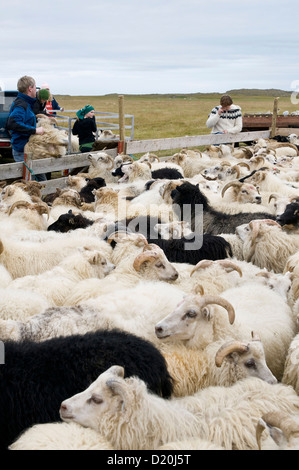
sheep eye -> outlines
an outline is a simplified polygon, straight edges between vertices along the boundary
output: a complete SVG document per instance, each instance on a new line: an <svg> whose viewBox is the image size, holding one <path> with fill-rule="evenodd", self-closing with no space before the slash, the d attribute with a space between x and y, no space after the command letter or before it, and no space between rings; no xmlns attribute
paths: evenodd
<svg viewBox="0 0 299 470"><path fill-rule="evenodd" d="M190 318L195 318L197 316L197 312L194 310L190 310L186 312L185 317Z"/></svg>
<svg viewBox="0 0 299 470"><path fill-rule="evenodd" d="M103 266L107 264L107 262L106 261L102 261L101 263Z"/></svg>
<svg viewBox="0 0 299 470"><path fill-rule="evenodd" d="M256 365L254 359L252 359L248 360L245 364L245 367L250 368L256 368Z"/></svg>
<svg viewBox="0 0 299 470"><path fill-rule="evenodd" d="M158 268L165 268L165 266L161 263L156 263L155 267L156 266Z"/></svg>
<svg viewBox="0 0 299 470"><path fill-rule="evenodd" d="M92 395L90 399L91 401L92 402L98 404L99 404L103 403L103 399L101 398L97 395Z"/></svg>

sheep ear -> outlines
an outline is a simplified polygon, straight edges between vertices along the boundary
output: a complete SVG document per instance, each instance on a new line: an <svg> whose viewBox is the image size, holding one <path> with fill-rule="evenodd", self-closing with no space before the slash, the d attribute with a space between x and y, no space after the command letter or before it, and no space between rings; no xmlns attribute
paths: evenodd
<svg viewBox="0 0 299 470"><path fill-rule="evenodd" d="M268 430L270 435L276 444L280 447L286 446L287 442L286 438L282 430L276 427L268 426L267 424L267 428Z"/></svg>
<svg viewBox="0 0 299 470"><path fill-rule="evenodd" d="M114 375L118 376L122 378L124 378L124 368L122 366L114 365L115 366L111 366L106 372L108 372Z"/></svg>
<svg viewBox="0 0 299 470"><path fill-rule="evenodd" d="M205 307L201 309L201 313L203 318L204 319L208 321L210 321L212 317L212 315L209 307Z"/></svg>
<svg viewBox="0 0 299 470"><path fill-rule="evenodd" d="M96 253L98 254L93 255L88 258L88 262L92 265L96 265L98 264L100 259L101 259L101 257L100 253Z"/></svg>

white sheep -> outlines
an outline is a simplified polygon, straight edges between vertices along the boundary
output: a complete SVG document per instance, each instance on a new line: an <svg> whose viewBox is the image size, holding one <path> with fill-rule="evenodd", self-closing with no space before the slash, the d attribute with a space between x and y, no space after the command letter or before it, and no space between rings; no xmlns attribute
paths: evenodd
<svg viewBox="0 0 299 470"><path fill-rule="evenodd" d="M294 416L286 412L278 411L266 413L259 419L256 430L256 437L259 450L299 450L299 421L297 416ZM262 433L268 432L270 437L273 439L273 446L265 448L265 444L261 442Z"/></svg>
<svg viewBox="0 0 299 470"><path fill-rule="evenodd" d="M297 333L290 343L286 358L284 367L284 371L282 379L282 383L292 386L296 391L299 395L299 376L298 372L299 356L299 334Z"/></svg>
<svg viewBox="0 0 299 470"><path fill-rule="evenodd" d="M29 140L25 146L24 150L26 154L30 155L33 160L52 157L58 158L66 155L68 144L68 136L66 130L54 127L56 120L52 118L47 118L46 116L39 120L38 119L37 127L42 126L45 131L42 135L40 134L34 134L30 136Z"/></svg>
<svg viewBox="0 0 299 470"><path fill-rule="evenodd" d="M251 378L240 381L230 387L209 387L198 392L194 395L166 400L148 392L144 382L135 377L124 378L124 368L117 366L113 366L102 374L85 390L63 401L60 408L60 415L63 421L77 423L95 430L107 439L116 450L152 450L169 442L193 439L199 437L230 450L250 450L257 449L256 434L256 424L261 415L267 411L285 411L298 414L299 408L299 397L292 388L279 384L269 384L256 378Z"/></svg>
<svg viewBox="0 0 299 470"><path fill-rule="evenodd" d="M118 182L121 183L125 183L123 182L130 183L134 182L137 180L142 180L146 181L151 179L151 165L147 163L143 163L138 161L134 161L133 163L129 163L125 165L123 165L122 170L124 174L119 180Z"/></svg>
<svg viewBox="0 0 299 470"><path fill-rule="evenodd" d="M109 450L113 450L112 445L102 436L91 428L84 427L73 422L72 423L58 422L56 423L36 424L21 434L19 438L14 443L9 446L9 450L21 451L30 450Z"/></svg>
<svg viewBox="0 0 299 470"><path fill-rule="evenodd" d="M246 179L247 182L258 186L261 192L276 193L287 196L294 197L298 196L298 188L293 188L289 185L284 182L279 176L271 171L256 171L254 174Z"/></svg>
<svg viewBox="0 0 299 470"><path fill-rule="evenodd" d="M182 168L185 178L191 178L198 174L210 164L211 160L208 154L204 152L190 150L186 150L182 149L180 152L173 155L167 159L167 162L176 164Z"/></svg>
<svg viewBox="0 0 299 470"><path fill-rule="evenodd" d="M77 284L77 289L65 299L65 305L77 305L87 300L98 296L103 293L114 292L116 288L122 289L131 287L143 279L168 282L174 282L178 277L178 273L175 267L167 259L163 251L157 246L153 244L148 244L145 238L137 234L123 234L122 237L119 233L117 236L119 240L113 251L111 259L112 263L116 266L115 270L102 280L96 279L83 280Z"/></svg>
<svg viewBox="0 0 299 470"><path fill-rule="evenodd" d="M69 237L56 237L48 239L42 242L21 241L2 237L0 241L0 262L7 268L13 279L30 274L38 274L52 268L64 259L68 255L72 253L79 247L83 245L87 248L101 251L106 258L109 259L112 251L110 246L104 241L92 236L85 236L85 237L67 234Z"/></svg>
<svg viewBox="0 0 299 470"><path fill-rule="evenodd" d="M184 297L185 293L171 284L152 281L142 281L128 288L119 289L115 288L111 291L104 292L77 305L48 308L29 318L23 323L11 320L0 322L0 337L4 339L13 338L18 341L26 338L36 341L42 341L51 337L66 336L73 334L81 334L99 329L110 329L117 328L131 332L143 337L157 344L161 343L155 335L154 325L160 319L161 315L170 313ZM159 303L159 309L156 308Z"/></svg>
<svg viewBox="0 0 299 470"><path fill-rule="evenodd" d="M262 269L265 268L270 271L272 270L276 273L282 273L286 264L288 258L299 250L299 236L295 234L289 234L283 231L280 225L271 219L261 219L259 220L253 220L249 223L240 225L236 229L236 234L242 241L243 260L249 261L258 266Z"/></svg>
<svg viewBox="0 0 299 470"><path fill-rule="evenodd" d="M114 161L112 156L103 151L96 153L91 153L87 156L90 163L88 170L88 174L89 178L102 177L106 183L117 183L118 179L112 175L112 170L114 167Z"/></svg>
<svg viewBox="0 0 299 470"><path fill-rule="evenodd" d="M242 340L249 337L251 331L255 331L260 337L264 347L267 365L278 380L282 377L283 368L289 345L295 334L295 322L290 308L281 296L262 285L248 283L244 285L227 290L219 296L207 295L189 295L178 305L174 311L156 324L156 334L161 339L171 337L172 341L183 341L186 346L204 349L211 343L225 338L230 339Z"/></svg>
<svg viewBox="0 0 299 470"><path fill-rule="evenodd" d="M27 320L29 316L35 315L45 311L50 305L48 301L44 295L36 293L26 289L20 289L8 287L0 287L0 315L1 321L3 320L7 321L12 319L22 322ZM9 332L6 328L6 339L10 339L11 337Z"/></svg>
<svg viewBox="0 0 299 470"><path fill-rule="evenodd" d="M98 250L91 250L82 246L66 257L56 266L51 269L35 275L29 275L17 278L10 283L9 287L16 289L23 289L42 294L48 301L50 306L63 305L66 297L73 291L76 291L77 283L84 279L94 278L103 279L115 266Z"/></svg>

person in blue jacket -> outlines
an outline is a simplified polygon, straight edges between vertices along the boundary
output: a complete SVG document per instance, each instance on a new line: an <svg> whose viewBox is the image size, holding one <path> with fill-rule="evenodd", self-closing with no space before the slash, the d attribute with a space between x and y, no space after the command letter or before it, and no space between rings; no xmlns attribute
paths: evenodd
<svg viewBox="0 0 299 470"><path fill-rule="evenodd" d="M17 162L24 162L24 148L31 135L35 134L44 135L44 128L41 126L36 128L36 117L33 108L36 98L36 84L34 79L29 76L24 76L19 79L17 84L18 94L11 107L6 126L11 135L12 152L14 160ZM34 176L37 181L44 181L47 179L45 174L39 174Z"/></svg>

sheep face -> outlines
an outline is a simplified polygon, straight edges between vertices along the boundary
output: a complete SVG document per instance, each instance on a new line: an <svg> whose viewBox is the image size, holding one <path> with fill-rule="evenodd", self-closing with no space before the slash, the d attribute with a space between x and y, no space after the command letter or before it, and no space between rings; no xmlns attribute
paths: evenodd
<svg viewBox="0 0 299 470"><path fill-rule="evenodd" d="M175 267L169 262L164 253L156 244L150 244L146 245L142 253L137 256L134 261L133 266L136 271L142 273L149 279L158 279L164 281L174 281L178 278L179 274Z"/></svg>
<svg viewBox="0 0 299 470"><path fill-rule="evenodd" d="M121 393L121 380L124 376L124 369L119 366L112 366L102 374L85 390L63 401L60 407L60 416L63 421L69 422L73 421L83 426L98 430L101 425L101 417L106 413L113 415L117 415L123 408L124 398Z"/></svg>
<svg viewBox="0 0 299 470"><path fill-rule="evenodd" d="M230 324L234 323L235 313L231 304L221 297L211 296L188 295L176 308L176 309L155 325L155 330L156 336L160 339L164 339L170 337L175 340L180 341L187 341L191 344L194 340L198 345L198 339L200 334L200 343L201 347L205 346L213 341L213 321L217 308L210 304L217 304L223 307L227 310Z"/></svg>
<svg viewBox="0 0 299 470"><path fill-rule="evenodd" d="M89 154L88 157L91 166L97 169L112 169L114 165L114 161L112 157L104 152L100 152L96 154Z"/></svg>
<svg viewBox="0 0 299 470"><path fill-rule="evenodd" d="M220 347L215 356L215 363L217 367L222 367L223 362L226 361L230 366L232 374L238 379L249 377L256 377L271 384L277 383L277 380L268 367L266 363L263 345L259 337L252 331L252 340L248 342L244 342L233 340L229 340Z"/></svg>
<svg viewBox="0 0 299 470"><path fill-rule="evenodd" d="M285 211L275 219L281 226L287 225L291 225L295 227L299 225L299 203L297 202L292 202L286 206Z"/></svg>
<svg viewBox="0 0 299 470"><path fill-rule="evenodd" d="M194 335L198 320L208 318L209 314L206 309L202 312L198 305L197 296L189 296L182 301L172 313L168 315L162 320L156 324L155 329L156 336L160 339L171 337L176 340L188 340Z"/></svg>

